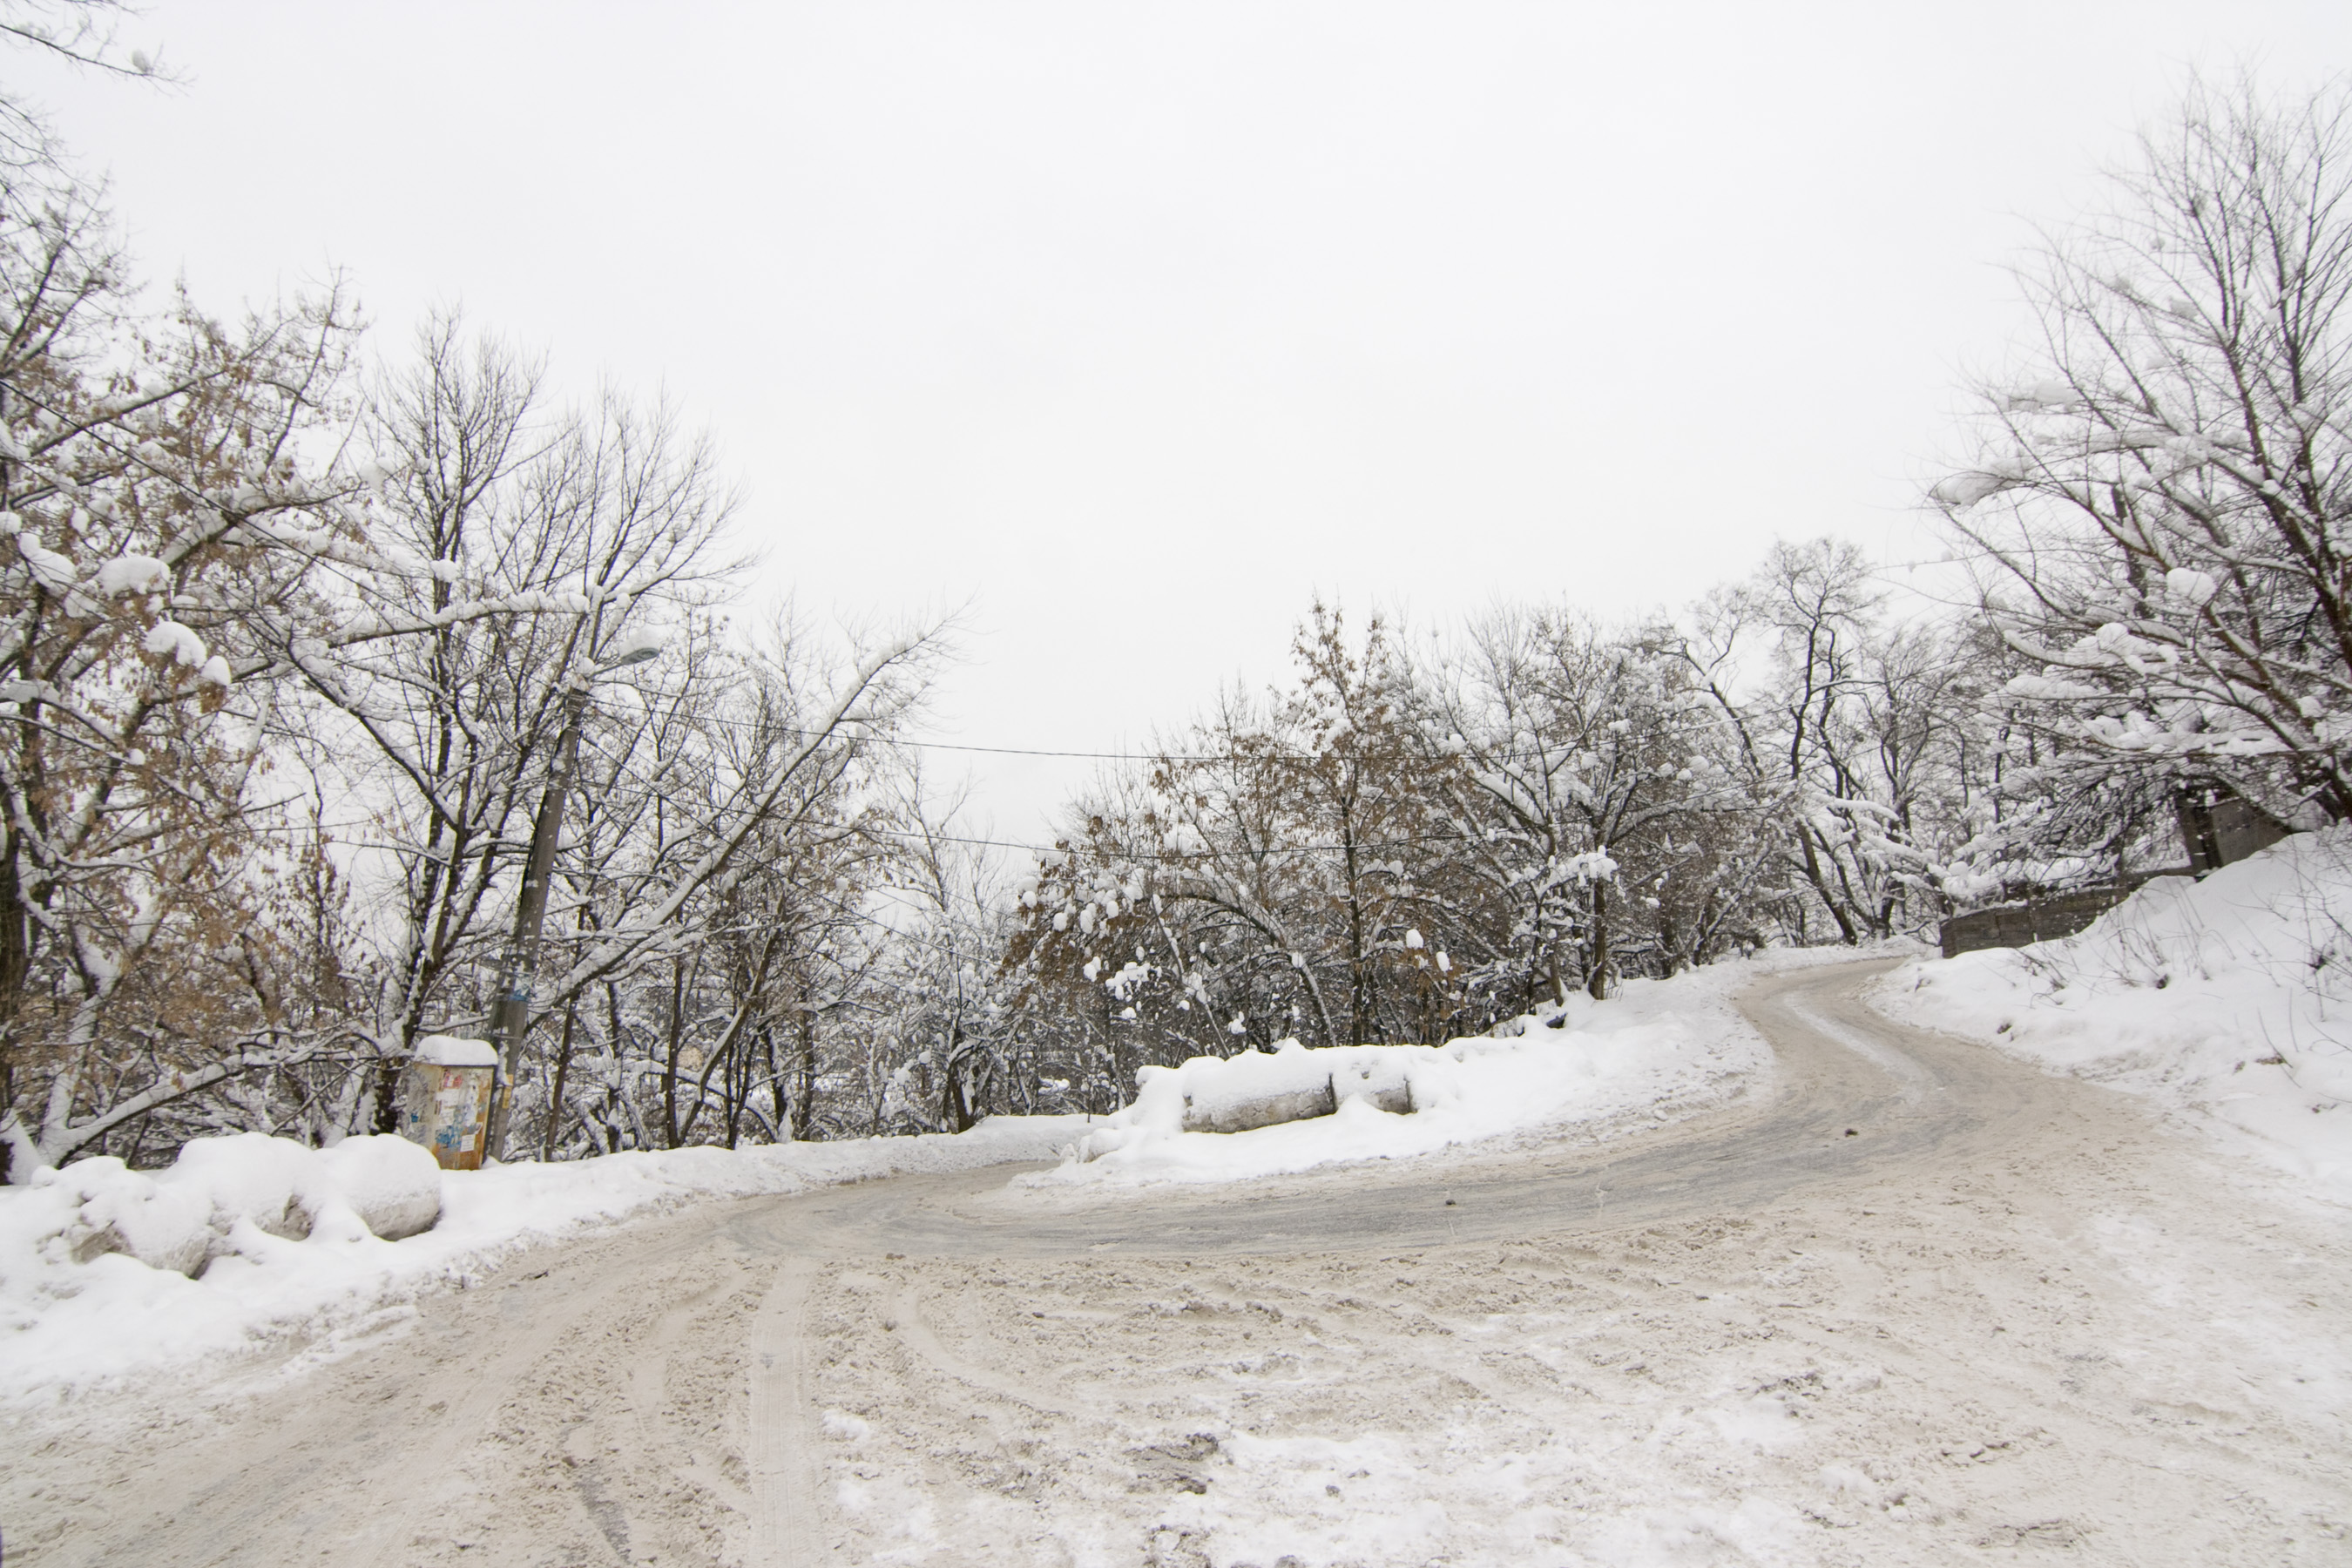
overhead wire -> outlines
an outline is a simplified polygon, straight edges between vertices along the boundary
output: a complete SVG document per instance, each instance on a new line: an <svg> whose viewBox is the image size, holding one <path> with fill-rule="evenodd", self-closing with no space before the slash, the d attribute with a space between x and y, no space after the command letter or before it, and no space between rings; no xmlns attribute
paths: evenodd
<svg viewBox="0 0 2352 1568"><path fill-rule="evenodd" d="M1076 854L1150 863L1169 860L1209 860L1221 858L1217 850L1192 851L1170 848L1151 850L1095 846L1067 838L1052 845L1016 840L867 826L848 831L842 837L883 837L916 845L931 842L1030 852L1038 856ZM1350 849L1370 852L1475 842L1501 842L1474 833L1449 833L1390 839L1368 840L1353 843L1285 843L1271 853L1343 853ZM373 817L332 822L308 821L249 825L247 832L293 835L314 831L335 832L383 826ZM413 847L389 843L372 847L396 849Z"/></svg>
<svg viewBox="0 0 2352 1568"><path fill-rule="evenodd" d="M892 736L854 736L845 740L867 740L889 748L954 752L962 753L1117 762L1223 763L1248 761L1311 762L1322 753L1274 751L1192 752L1109 751L1001 746ZM868 827L859 832L913 842L940 842L1027 852L1040 857L1079 849L1066 839L1051 846L978 837ZM74 432L152 474L203 505L217 505L215 499L149 459L133 446L118 444L93 424ZM1321 853L1418 847L1434 844L1470 842L1481 835L1447 834L1354 844L1284 845L1286 852ZM1087 846L1087 851L1112 858L1144 860L1214 858L1215 852L1167 849L1144 851ZM272 833L322 832L378 825L373 818L342 823L251 824L251 831ZM12 382L0 380L1 385L53 417L70 417ZM698 721L748 731L763 727L760 720L735 720L705 714ZM818 739L838 731L774 724L773 732ZM1531 761L1528 753L1498 753L1500 760ZM1551 760L1539 753L1532 760Z"/></svg>

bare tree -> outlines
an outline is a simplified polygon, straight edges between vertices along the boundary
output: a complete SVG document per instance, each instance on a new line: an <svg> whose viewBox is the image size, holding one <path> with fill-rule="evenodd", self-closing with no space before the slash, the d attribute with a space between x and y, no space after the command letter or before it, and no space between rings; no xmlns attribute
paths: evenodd
<svg viewBox="0 0 2352 1568"><path fill-rule="evenodd" d="M15 1178L194 1094L316 1048L283 1038L268 938L256 917L278 869L265 773L283 639L333 635L319 563L355 537L358 478L334 465L333 430L352 335L335 296L226 327L179 298L161 318L139 314L103 214L58 170L38 201L0 181L0 527L13 541L0 576L0 1071L8 1108L0 1121ZM310 435L324 435L327 463L305 458Z"/></svg>
<svg viewBox="0 0 2352 1568"><path fill-rule="evenodd" d="M1679 635L1661 625L1612 635L1570 611L1500 609L1474 625L1462 648L1434 662L1421 679L1429 730L1465 764L1450 792L1460 846L1450 857L1477 870L1495 907L1479 959L1497 992L1524 1009L1581 987L1601 998L1622 968L1676 967L1712 954L1745 911L1760 858L1753 850L1726 858L1727 829L1753 812L1747 783L1721 764L1706 741L1726 720L1695 679Z"/></svg>
<svg viewBox="0 0 2352 1568"><path fill-rule="evenodd" d="M420 1029L478 1013L483 952L499 946L507 893L580 681L633 637L657 637L701 599L724 568L713 543L730 507L709 448L681 435L666 411L639 412L609 396L592 417L542 415L536 368L493 343L467 343L456 320L442 318L422 330L417 364L378 393L371 438L395 478L370 525L368 548L339 561L342 624L325 639L286 632L283 658L311 698L315 752L378 824L376 859L390 866L399 886L370 1035L382 1059L397 1061ZM378 1125L389 1125L391 1071L377 1073Z"/></svg>
<svg viewBox="0 0 2352 1568"><path fill-rule="evenodd" d="M632 1142L735 1141L749 1116L767 1137L806 1136L819 1075L815 1025L840 1010L844 924L879 925L867 905L886 876L905 865L875 773L887 763L883 742L919 683L928 635L887 643L845 672L782 625L762 647L730 642L707 626L665 655L661 687L639 692L642 710L608 715L591 767L576 834L558 862L565 894L550 911L565 936L536 1003L536 1019L598 1037L607 1118L657 1085L658 1111L629 1110ZM537 1114L565 1115L560 1065L549 1065L538 1080L548 1087Z"/></svg>
<svg viewBox="0 0 2352 1568"><path fill-rule="evenodd" d="M59 61L78 69L149 81L168 82L177 79L157 53L121 43L121 27L141 12L120 0L6 0L0 4L0 39L30 54ZM55 141L44 118L17 94L0 89L0 165L18 190L68 191L72 182L60 177Z"/></svg>
<svg viewBox="0 0 2352 1568"><path fill-rule="evenodd" d="M2105 205L2049 239L2021 274L2041 331L2034 353L1984 391L1978 450L1969 468L1937 484L1933 494L1979 565L1985 614L2027 667L2007 688L2015 723L2039 752L2039 771L2089 789L2119 775L2158 784L2219 782L2286 825L2352 815L2352 560L2345 553L2352 477L2352 86L2341 79L2304 98L2274 101L2250 78L2222 89L2194 80L2171 118L2142 137L2135 163L2110 176Z"/></svg>

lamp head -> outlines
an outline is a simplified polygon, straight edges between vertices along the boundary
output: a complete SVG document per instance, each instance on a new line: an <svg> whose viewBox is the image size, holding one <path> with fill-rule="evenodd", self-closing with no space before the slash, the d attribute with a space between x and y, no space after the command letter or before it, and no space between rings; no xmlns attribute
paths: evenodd
<svg viewBox="0 0 2352 1568"><path fill-rule="evenodd" d="M597 668L599 673L614 670L644 663L656 658L662 650L664 640L658 634L639 630L624 637L614 649Z"/></svg>

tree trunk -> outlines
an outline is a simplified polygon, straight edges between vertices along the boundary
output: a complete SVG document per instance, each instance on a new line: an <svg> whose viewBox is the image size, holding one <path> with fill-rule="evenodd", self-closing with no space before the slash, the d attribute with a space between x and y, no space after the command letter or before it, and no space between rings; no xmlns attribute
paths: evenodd
<svg viewBox="0 0 2352 1568"><path fill-rule="evenodd" d="M567 1008L551 1088L548 1110L541 1142L543 1162L552 1162L562 1124L565 1089L570 1059L574 1047L577 1011L576 1005Z"/></svg>
<svg viewBox="0 0 2352 1568"><path fill-rule="evenodd" d="M1607 885L1596 879L1593 883L1591 960L1587 980L1587 991L1595 1001L1607 999L1611 957Z"/></svg>
<svg viewBox="0 0 2352 1568"><path fill-rule="evenodd" d="M679 1134L677 1103L677 1084L682 1037L684 989L683 984L684 960L674 960L673 964L673 982L668 1034L664 1058L663 1091L666 1147L673 1149L678 1147Z"/></svg>
<svg viewBox="0 0 2352 1568"><path fill-rule="evenodd" d="M802 1005L798 1012L793 1089L790 1114L793 1139L797 1142L808 1141L814 1126L813 1115L817 1075L817 1057L814 1011L809 1004L809 993L804 987Z"/></svg>

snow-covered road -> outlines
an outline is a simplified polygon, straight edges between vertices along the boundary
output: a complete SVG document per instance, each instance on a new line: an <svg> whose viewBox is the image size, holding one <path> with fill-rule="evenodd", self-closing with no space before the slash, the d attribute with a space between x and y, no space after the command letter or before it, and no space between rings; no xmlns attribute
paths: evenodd
<svg viewBox="0 0 2352 1568"><path fill-rule="evenodd" d="M597 1240L533 1252L337 1364L255 1372L199 1401L167 1391L84 1403L47 1428L22 1427L0 1485L0 1521L14 1564L1062 1563L1935 1563L2052 1545L2105 1563L2341 1563L2352 1555L2352 1248L2344 1216L2171 1130L2126 1097L1884 1021L1853 995L1882 963L1799 970L1762 981L1743 1002L1781 1058L1776 1096L1630 1140L1444 1155L1224 1187L1116 1192L1006 1186L1006 1172L908 1177L675 1212Z"/></svg>

